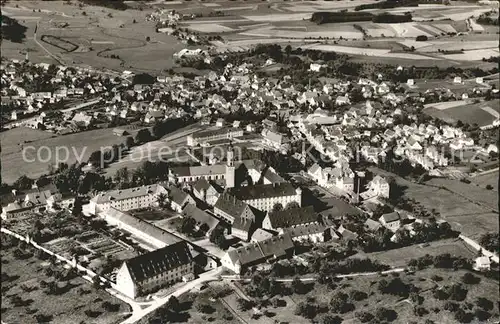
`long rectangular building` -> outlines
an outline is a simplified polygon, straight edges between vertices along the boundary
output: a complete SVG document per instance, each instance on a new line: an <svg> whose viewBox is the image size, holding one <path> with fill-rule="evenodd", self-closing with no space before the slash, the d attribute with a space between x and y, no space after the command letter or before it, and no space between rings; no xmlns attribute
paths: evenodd
<svg viewBox="0 0 500 324"><path fill-rule="evenodd" d="M187 136L187 144L190 146L195 146L203 143L209 141L213 141L225 139L230 139L234 137L238 137L243 136L243 130L238 128L220 128L218 129L203 131Z"/></svg>
<svg viewBox="0 0 500 324"><path fill-rule="evenodd" d="M278 183L239 187L231 191L231 194L236 196L240 200L257 209L268 212L272 210L275 204L280 204L284 207L290 203L295 202L301 207L302 195L302 190L299 188L294 188L292 184L285 182Z"/></svg>
<svg viewBox="0 0 500 324"><path fill-rule="evenodd" d="M125 261L120 268L116 277L116 289L128 297L133 299L137 297L157 290L163 287L179 281L188 281L194 277L194 262L193 257L187 243L182 241L182 242L175 243L154 251L146 253Z"/></svg>
<svg viewBox="0 0 500 324"><path fill-rule="evenodd" d="M114 190L99 194L90 200L89 205L89 211L95 215L113 208L123 211L152 207L157 204L157 197L161 194L168 195L168 191L161 185L155 184L156 185L151 185L118 190Z"/></svg>

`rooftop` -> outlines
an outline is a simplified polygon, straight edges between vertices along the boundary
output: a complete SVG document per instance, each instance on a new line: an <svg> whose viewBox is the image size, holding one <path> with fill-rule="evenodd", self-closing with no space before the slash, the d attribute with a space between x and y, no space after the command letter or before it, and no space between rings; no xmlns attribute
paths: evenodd
<svg viewBox="0 0 500 324"><path fill-rule="evenodd" d="M134 282L140 282L183 265L186 265L192 262L192 256L187 243L182 241L172 244L160 249L137 256L124 262L128 269Z"/></svg>
<svg viewBox="0 0 500 324"><path fill-rule="evenodd" d="M297 194L296 190L291 183L284 182L278 183L262 185L247 186L231 190L235 196L244 201L247 200L268 198L275 197L289 196L293 196Z"/></svg>
<svg viewBox="0 0 500 324"><path fill-rule="evenodd" d="M283 210L275 213L268 213L269 219L273 228L286 228L298 225L310 223L317 222L318 219L313 207L311 206L301 208L295 208Z"/></svg>

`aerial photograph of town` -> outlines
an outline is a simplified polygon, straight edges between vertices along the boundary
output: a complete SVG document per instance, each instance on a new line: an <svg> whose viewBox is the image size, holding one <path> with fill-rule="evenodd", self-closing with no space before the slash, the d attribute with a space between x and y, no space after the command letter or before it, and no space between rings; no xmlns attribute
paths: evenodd
<svg viewBox="0 0 500 324"><path fill-rule="evenodd" d="M1 324L207 324L383 324L500 323L499 210L500 81L499 0L1 0L0 204L1 208Z"/></svg>

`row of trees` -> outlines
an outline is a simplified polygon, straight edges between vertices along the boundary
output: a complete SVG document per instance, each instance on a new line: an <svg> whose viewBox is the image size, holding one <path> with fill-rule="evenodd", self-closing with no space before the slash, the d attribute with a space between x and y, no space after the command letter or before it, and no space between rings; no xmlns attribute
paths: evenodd
<svg viewBox="0 0 500 324"><path fill-rule="evenodd" d="M413 17L409 13L402 15L395 15L387 13L383 13L375 15L371 13L367 12L348 12L342 11L340 12L317 12L313 13L311 17L311 21L317 24L331 23L350 22L372 21L376 23L394 23L411 22Z"/></svg>

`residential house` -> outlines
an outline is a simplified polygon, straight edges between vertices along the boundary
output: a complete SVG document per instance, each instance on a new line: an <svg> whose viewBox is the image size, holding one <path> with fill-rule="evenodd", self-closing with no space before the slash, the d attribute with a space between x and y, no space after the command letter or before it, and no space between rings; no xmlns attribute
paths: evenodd
<svg viewBox="0 0 500 324"><path fill-rule="evenodd" d="M392 213L387 213L380 216L379 221L383 226L387 228L393 232L396 232L401 226L401 218L398 212L390 212Z"/></svg>
<svg viewBox="0 0 500 324"><path fill-rule="evenodd" d="M195 197L203 201L212 206L214 206L217 201L223 190L216 184L212 181L208 181L203 178L197 181L193 186L193 193Z"/></svg>
<svg viewBox="0 0 500 324"><path fill-rule="evenodd" d="M168 186L168 196L169 200L171 203L171 208L175 211L179 213L181 213L184 207L188 204L196 205L196 203L194 199L189 194L174 186L170 186L169 188Z"/></svg>
<svg viewBox="0 0 500 324"><path fill-rule="evenodd" d="M251 219L255 220L255 215L249 205L233 196L227 193L222 193L214 206L214 214L230 224L234 223L235 219Z"/></svg>
<svg viewBox="0 0 500 324"><path fill-rule="evenodd" d="M226 268L238 274L240 274L250 267L267 261L270 262L290 256L294 249L294 244L289 233L277 236L274 236L266 240L249 244L236 249L229 249L221 260L222 265Z"/></svg>
<svg viewBox="0 0 500 324"><path fill-rule="evenodd" d="M262 228L276 231L280 231L286 228L294 227L318 222L318 215L314 212L314 208L311 206L301 208L297 208L285 209L281 211L273 212L268 212L265 217L262 224Z"/></svg>

